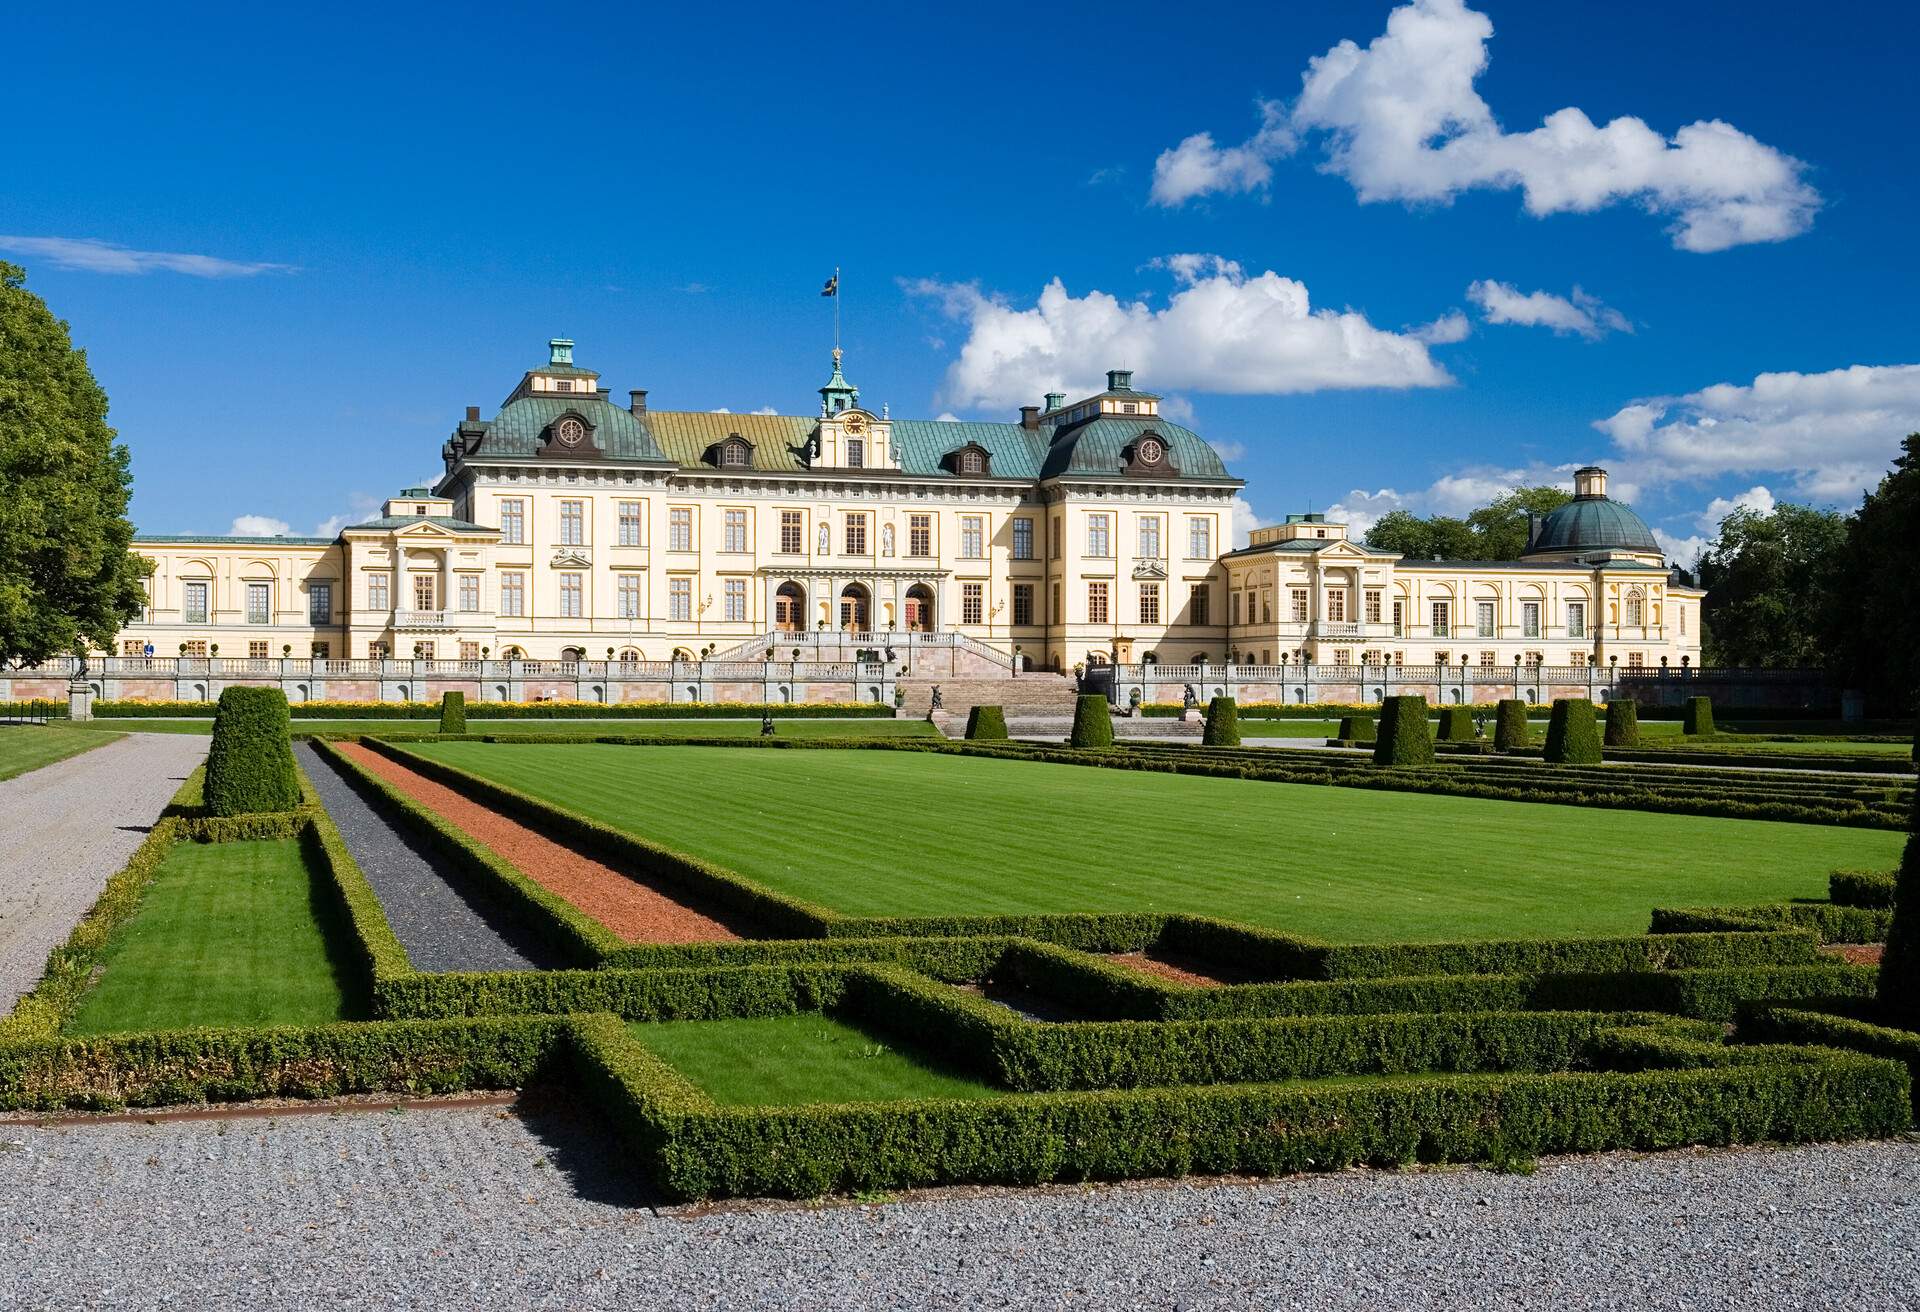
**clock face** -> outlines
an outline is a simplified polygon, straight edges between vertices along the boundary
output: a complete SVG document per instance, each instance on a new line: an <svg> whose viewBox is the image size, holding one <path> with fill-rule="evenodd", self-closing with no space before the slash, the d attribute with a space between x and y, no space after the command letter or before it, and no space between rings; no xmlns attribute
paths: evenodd
<svg viewBox="0 0 1920 1312"><path fill-rule="evenodd" d="M555 430L555 436L558 441L567 446L576 446L585 438L585 427L577 418L569 417L560 421Z"/></svg>

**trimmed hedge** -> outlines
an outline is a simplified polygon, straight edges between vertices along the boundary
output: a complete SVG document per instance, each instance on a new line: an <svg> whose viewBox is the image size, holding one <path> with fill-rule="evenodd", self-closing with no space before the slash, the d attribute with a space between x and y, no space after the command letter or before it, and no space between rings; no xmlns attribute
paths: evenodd
<svg viewBox="0 0 1920 1312"><path fill-rule="evenodd" d="M1431 734L1428 723L1428 705L1423 697L1395 696L1384 699L1373 761L1378 766L1410 766L1433 765L1435 758Z"/></svg>
<svg viewBox="0 0 1920 1312"><path fill-rule="evenodd" d="M297 769L292 757L287 702L278 688L234 686L222 691L212 733L206 768L205 795L207 810L216 817L291 811L301 803Z"/></svg>
<svg viewBox="0 0 1920 1312"><path fill-rule="evenodd" d="M1339 721L1337 737L1343 742L1354 744L1377 743L1377 734L1375 721L1369 716L1345 716Z"/></svg>
<svg viewBox="0 0 1920 1312"><path fill-rule="evenodd" d="M1684 704L1682 718L1683 733L1688 736L1708 735L1714 733L1714 706L1710 697L1696 696L1687 699Z"/></svg>
<svg viewBox="0 0 1920 1312"><path fill-rule="evenodd" d="M1105 748L1113 745L1114 737L1107 697L1100 694L1080 694L1077 698L1074 718L1069 743L1076 748Z"/></svg>
<svg viewBox="0 0 1920 1312"><path fill-rule="evenodd" d="M466 700L464 692L448 691L442 694L439 724L439 732L443 734L464 734L466 730Z"/></svg>
<svg viewBox="0 0 1920 1312"><path fill-rule="evenodd" d="M1473 723L1473 708L1466 706L1446 706L1441 708L1435 739L1444 742L1467 742L1476 740L1479 736Z"/></svg>
<svg viewBox="0 0 1920 1312"><path fill-rule="evenodd" d="M1835 870L1829 874L1829 898L1835 905L1886 910L1890 910L1893 905L1896 882L1896 875L1884 872Z"/></svg>
<svg viewBox="0 0 1920 1312"><path fill-rule="evenodd" d="M1897 875L1890 923L1881 960L1879 990L1881 1006L1888 1019L1909 1028L1920 1028L1920 790L1915 791L1909 823L1909 835Z"/></svg>
<svg viewBox="0 0 1920 1312"><path fill-rule="evenodd" d="M1616 698L1607 702L1604 743L1607 748L1624 747L1634 747L1639 745L1638 706L1633 700Z"/></svg>
<svg viewBox="0 0 1920 1312"><path fill-rule="evenodd" d="M976 741L1007 740L1008 733L1003 711L999 705L985 706L976 705L970 708L965 733L965 739Z"/></svg>
<svg viewBox="0 0 1920 1312"><path fill-rule="evenodd" d="M1498 751L1509 751L1530 746L1531 738L1527 703L1513 699L1503 699L1496 704L1494 746Z"/></svg>
<svg viewBox="0 0 1920 1312"><path fill-rule="evenodd" d="M1203 745L1221 747L1239 746L1241 742L1236 701L1232 697L1218 696L1209 700L1205 717L1202 740Z"/></svg>
<svg viewBox="0 0 1920 1312"><path fill-rule="evenodd" d="M1822 943L1872 943L1884 940L1892 914L1886 910L1809 902L1717 907L1657 908L1652 913L1650 933L1714 932L1752 928L1768 930L1789 926L1812 930Z"/></svg>
<svg viewBox="0 0 1920 1312"><path fill-rule="evenodd" d="M1543 760L1555 764L1598 764L1602 757L1593 704L1585 699L1557 699L1554 703L1543 749Z"/></svg>

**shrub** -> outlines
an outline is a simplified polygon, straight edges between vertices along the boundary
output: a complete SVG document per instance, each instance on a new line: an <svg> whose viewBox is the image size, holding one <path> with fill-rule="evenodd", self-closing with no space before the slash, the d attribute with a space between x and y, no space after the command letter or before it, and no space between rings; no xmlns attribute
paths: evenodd
<svg viewBox="0 0 1920 1312"><path fill-rule="evenodd" d="M1542 756L1547 762L1562 764L1595 764L1603 760L1595 713L1591 702L1585 699L1558 699L1554 702Z"/></svg>
<svg viewBox="0 0 1920 1312"><path fill-rule="evenodd" d="M1502 699L1496 706L1494 744L1497 750L1510 751L1527 747L1532 743L1527 703L1516 699Z"/></svg>
<svg viewBox="0 0 1920 1312"><path fill-rule="evenodd" d="M1415 696L1392 696L1383 701L1373 763L1385 766L1433 765L1435 759L1433 744L1428 725L1428 707L1424 698Z"/></svg>
<svg viewBox="0 0 1920 1312"><path fill-rule="evenodd" d="M1639 744L1637 705L1633 700L1616 698L1607 704L1604 742L1606 747L1633 747Z"/></svg>
<svg viewBox="0 0 1920 1312"><path fill-rule="evenodd" d="M1886 936L1879 977L1879 997L1882 1010L1890 1021L1908 1028L1920 1028L1920 788L1914 793L1908 838L1896 880L1891 923Z"/></svg>
<svg viewBox="0 0 1920 1312"><path fill-rule="evenodd" d="M1372 743L1377 741L1376 725L1372 717L1363 715L1353 716L1343 716L1339 723L1338 738L1343 741L1353 743Z"/></svg>
<svg viewBox="0 0 1920 1312"><path fill-rule="evenodd" d="M219 816L292 811L302 802L297 772L291 750L288 706L284 694L276 688L236 686L222 691L213 727L207 763L205 797L208 813Z"/></svg>
<svg viewBox="0 0 1920 1312"><path fill-rule="evenodd" d="M1885 872L1836 870L1829 874L1829 900L1836 905L1869 909L1890 910L1893 904L1896 881L1895 874Z"/></svg>
<svg viewBox="0 0 1920 1312"><path fill-rule="evenodd" d="M1077 748L1102 748L1112 746L1115 741L1107 698L1100 694L1082 694L1077 697L1074 719L1069 744Z"/></svg>
<svg viewBox="0 0 1920 1312"><path fill-rule="evenodd" d="M1699 735L1711 735L1714 731L1713 704L1711 698L1703 696L1689 698L1684 706L1682 719L1683 733L1688 736Z"/></svg>
<svg viewBox="0 0 1920 1312"><path fill-rule="evenodd" d="M439 731L443 734L462 734L466 732L466 708L464 691L448 691L442 694Z"/></svg>
<svg viewBox="0 0 1920 1312"><path fill-rule="evenodd" d="M1437 741L1462 742L1474 740L1478 736L1472 718L1472 708L1465 706L1450 706L1441 708L1438 729L1435 736Z"/></svg>
<svg viewBox="0 0 1920 1312"><path fill-rule="evenodd" d="M1203 729L1203 744L1207 746L1240 746L1241 740L1238 725L1237 705L1233 697L1217 696L1209 701Z"/></svg>
<svg viewBox="0 0 1920 1312"><path fill-rule="evenodd" d="M970 709L964 737L969 740L1008 740L1008 733L1002 708L998 705L975 706Z"/></svg>

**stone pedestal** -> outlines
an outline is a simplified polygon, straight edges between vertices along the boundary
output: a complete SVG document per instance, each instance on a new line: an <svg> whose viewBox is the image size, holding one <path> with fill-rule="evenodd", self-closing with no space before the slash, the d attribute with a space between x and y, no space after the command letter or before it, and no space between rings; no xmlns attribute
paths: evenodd
<svg viewBox="0 0 1920 1312"><path fill-rule="evenodd" d="M93 716L94 690L90 684L83 682L70 682L68 689L68 715L70 720L77 721L91 720Z"/></svg>
<svg viewBox="0 0 1920 1312"><path fill-rule="evenodd" d="M1181 718L1183 722L1190 723L1201 723L1204 717L1203 712L1197 708L1185 710L1182 714Z"/></svg>
<svg viewBox="0 0 1920 1312"><path fill-rule="evenodd" d="M951 719L950 713L943 709L929 710L926 717L927 721L940 729L943 733L947 732Z"/></svg>

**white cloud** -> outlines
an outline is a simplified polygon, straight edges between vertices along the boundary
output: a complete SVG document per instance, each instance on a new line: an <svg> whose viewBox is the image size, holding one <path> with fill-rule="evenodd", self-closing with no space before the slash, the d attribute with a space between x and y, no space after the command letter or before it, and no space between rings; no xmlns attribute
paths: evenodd
<svg viewBox="0 0 1920 1312"><path fill-rule="evenodd" d="M1789 475L1799 495L1828 500L1848 500L1878 483L1907 433L1920 431L1920 365L1853 366L1820 373L1760 373L1750 385L1723 383L1681 396L1641 399L1593 425L1610 437L1641 479L1698 479L1766 473Z"/></svg>
<svg viewBox="0 0 1920 1312"><path fill-rule="evenodd" d="M1572 333L1595 341L1610 331L1633 333L1631 322L1622 314L1577 286L1573 287L1570 299L1542 290L1522 294L1515 285L1480 279L1469 286L1466 294L1480 309L1489 323L1548 327L1558 334Z"/></svg>
<svg viewBox="0 0 1920 1312"><path fill-rule="evenodd" d="M937 422L960 422L959 416L950 411L944 411L935 417Z"/></svg>
<svg viewBox="0 0 1920 1312"><path fill-rule="evenodd" d="M1164 395L1159 404L1159 414L1173 422L1190 428L1195 425L1196 419L1194 407L1188 399L1179 395Z"/></svg>
<svg viewBox="0 0 1920 1312"><path fill-rule="evenodd" d="M1223 461L1230 462L1241 460L1247 453L1247 448L1244 443L1237 441L1214 440L1209 443Z"/></svg>
<svg viewBox="0 0 1920 1312"><path fill-rule="evenodd" d="M263 515L244 514L234 518L228 531L231 536L262 537L284 536L290 533L290 527L287 521Z"/></svg>
<svg viewBox="0 0 1920 1312"><path fill-rule="evenodd" d="M1471 333L1471 323L1463 312L1454 310L1428 323L1408 330L1408 335L1419 341L1432 345L1453 344L1466 339Z"/></svg>
<svg viewBox="0 0 1920 1312"><path fill-rule="evenodd" d="M775 415L779 413L775 407L769 405L758 408L748 412L754 415Z"/></svg>
<svg viewBox="0 0 1920 1312"><path fill-rule="evenodd" d="M1261 519L1245 496L1236 495L1231 502L1231 531L1235 549L1243 548L1248 545L1251 530L1260 525Z"/></svg>
<svg viewBox="0 0 1920 1312"><path fill-rule="evenodd" d="M1347 39L1309 61L1299 98L1287 109L1261 101L1262 128L1240 146L1218 147L1208 133L1195 133L1157 159L1152 201L1171 206L1213 192L1264 191L1271 181L1271 162L1316 135L1326 152L1321 168L1349 180L1362 202L1446 203L1476 188L1520 189L1530 215L1588 212L1626 201L1674 219L1670 229L1676 247L1700 253L1792 237L1808 229L1821 200L1803 178L1804 164L1719 120L1696 120L1667 137L1636 117L1623 116L1598 126L1579 108L1557 109L1532 131L1508 133L1473 86L1487 66L1491 21L1459 0L1414 0L1390 13L1385 32L1363 48Z"/></svg>
<svg viewBox="0 0 1920 1312"><path fill-rule="evenodd" d="M335 536L347 525L367 520L375 516L382 503L381 499L364 492L354 492L348 498L349 510L327 517L316 525L313 536L331 538ZM433 479L419 481L419 485L431 486Z"/></svg>
<svg viewBox="0 0 1920 1312"><path fill-rule="evenodd" d="M1157 390L1180 388L1209 392L1274 395L1333 389L1430 387L1450 384L1451 378L1416 338L1376 328L1358 311L1313 310L1305 284L1270 271L1248 278L1238 264L1212 255L1175 255L1155 263L1171 271L1179 287L1163 310L1096 290L1074 298L1057 278L1047 284L1032 307L1018 307L973 285L922 280L903 284L910 293L936 298L947 314L968 324L969 335L945 379L940 400L956 408L1011 408L1055 389L1084 394L1097 389L1106 368L1133 368L1141 385Z"/></svg>
<svg viewBox="0 0 1920 1312"><path fill-rule="evenodd" d="M1670 564L1689 570L1696 568L1699 557L1708 544L1709 538L1698 534L1681 537L1656 527L1652 529L1653 535Z"/></svg>
<svg viewBox="0 0 1920 1312"><path fill-rule="evenodd" d="M1395 510L1405 510L1422 517L1437 515L1460 517L1517 488L1547 485L1572 490L1571 472L1578 466L1576 462L1553 466L1536 464L1517 468L1475 467L1440 477L1424 488L1404 491L1389 487L1351 490L1327 509L1328 519L1349 524L1351 537L1360 538L1384 515ZM1640 491L1635 485L1615 479L1610 482L1610 494L1621 500L1631 500Z"/></svg>
<svg viewBox="0 0 1920 1312"><path fill-rule="evenodd" d="M729 414L733 413L730 407L721 406L723 407L717 407L709 411L709 413L724 414Z"/></svg>
<svg viewBox="0 0 1920 1312"><path fill-rule="evenodd" d="M93 238L39 237L0 235L0 250L43 260L55 268L73 271L115 274L142 274L159 270L206 278L250 277L264 273L295 272L295 266L273 263L236 261L200 254L138 250Z"/></svg>
<svg viewBox="0 0 1920 1312"><path fill-rule="evenodd" d="M1737 509L1746 509L1762 516L1771 515L1777 500L1766 486L1757 485L1730 498L1720 497L1714 498L1696 521L1699 528L1707 532L1716 532L1725 517Z"/></svg>

